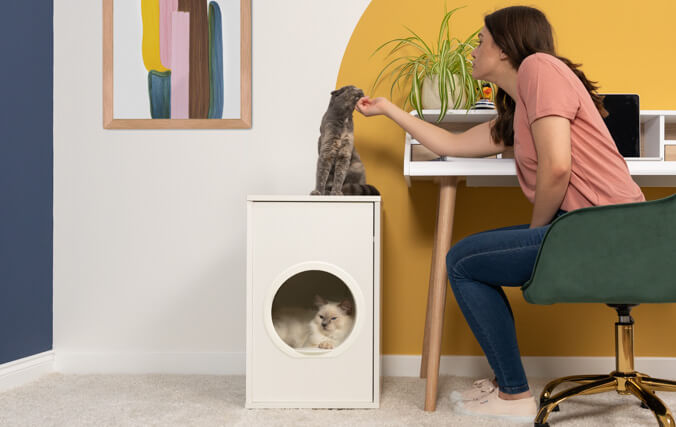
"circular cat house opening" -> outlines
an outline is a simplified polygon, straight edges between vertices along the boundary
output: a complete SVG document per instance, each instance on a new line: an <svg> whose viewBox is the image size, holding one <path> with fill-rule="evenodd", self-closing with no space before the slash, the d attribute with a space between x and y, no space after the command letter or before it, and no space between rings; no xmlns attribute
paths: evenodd
<svg viewBox="0 0 676 427"><path fill-rule="evenodd" d="M335 354L344 351L350 344L357 329L362 298L358 289L346 273L334 268L329 273L325 265L322 269L316 267L308 269L296 268L286 272L272 289L273 293L268 309L268 331L276 344L286 353L296 356L310 356Z"/></svg>

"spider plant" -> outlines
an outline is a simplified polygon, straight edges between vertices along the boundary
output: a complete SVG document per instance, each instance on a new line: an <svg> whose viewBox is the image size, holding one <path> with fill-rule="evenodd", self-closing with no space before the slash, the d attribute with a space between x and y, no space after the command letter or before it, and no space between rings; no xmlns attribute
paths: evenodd
<svg viewBox="0 0 676 427"><path fill-rule="evenodd" d="M471 75L472 69L470 53L479 44L476 36L481 29L478 29L463 41L456 37L450 38L450 26L449 22L454 13L465 6L461 6L450 11L445 7L436 44L426 43L421 37L408 27L404 26L412 35L408 37L392 39L384 43L375 50L371 57L387 46L396 43L395 47L386 55L386 59L406 47L414 48L417 55L400 56L388 63L380 72L375 80L371 89L371 94L382 80L386 72L390 70L386 77L391 78L395 75L390 92L391 100L395 87L400 88L400 82L406 83L410 81L410 90L404 104L404 109L409 102L422 118L422 104L421 95L423 83L427 77L431 83L431 76L437 75L438 91L441 103L440 113L436 123L441 121L445 116L449 106L449 90L455 102L452 108L456 109L461 107L460 103L464 96L465 102L463 106L468 109L472 106L481 90L482 81L475 80ZM458 76L458 85L454 77Z"/></svg>

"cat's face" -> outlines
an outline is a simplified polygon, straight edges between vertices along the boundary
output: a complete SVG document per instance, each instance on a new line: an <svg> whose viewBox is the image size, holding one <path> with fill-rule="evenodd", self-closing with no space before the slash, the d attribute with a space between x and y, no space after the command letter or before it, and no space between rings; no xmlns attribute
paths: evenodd
<svg viewBox="0 0 676 427"><path fill-rule="evenodd" d="M364 97L364 92L360 89L352 85L348 85L340 88L331 92L333 102L337 103L341 106L351 110L355 108L358 100Z"/></svg>
<svg viewBox="0 0 676 427"><path fill-rule="evenodd" d="M339 303L330 303L320 297L316 297L316 304L318 308L318 311L312 322L316 324L319 330L328 336L334 332L344 331L344 329L349 327L351 323L351 318L349 317L352 311L352 304L347 299Z"/></svg>

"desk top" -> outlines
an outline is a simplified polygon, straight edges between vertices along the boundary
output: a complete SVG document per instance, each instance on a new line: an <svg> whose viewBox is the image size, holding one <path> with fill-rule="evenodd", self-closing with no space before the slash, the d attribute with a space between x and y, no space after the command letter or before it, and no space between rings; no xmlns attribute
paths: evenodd
<svg viewBox="0 0 676 427"><path fill-rule="evenodd" d="M410 187L412 179L430 179L442 176L452 176L467 177L468 185L495 186L517 186L515 161L511 158L474 158L446 157L435 160L412 160L412 146L421 145L406 132L406 139L404 159L404 177ZM640 186L676 186L676 161L664 161L664 147L671 145L676 146L676 111L641 110L640 115L643 158L626 158L627 165L632 176ZM442 123L463 124L469 128L477 124L493 119L498 114L493 110L449 110ZM423 118L433 122L438 116L438 110L423 110ZM410 115L419 116L413 110Z"/></svg>
<svg viewBox="0 0 676 427"><path fill-rule="evenodd" d="M497 116L497 110L474 110L452 109L447 111L446 117L441 122L476 123L481 123ZM640 122L642 123L658 117L662 115L667 123L676 123L676 110L640 110ZM435 121L439 114L439 110L422 110L423 115L422 118L428 121ZM411 115L418 116L415 110L410 112Z"/></svg>

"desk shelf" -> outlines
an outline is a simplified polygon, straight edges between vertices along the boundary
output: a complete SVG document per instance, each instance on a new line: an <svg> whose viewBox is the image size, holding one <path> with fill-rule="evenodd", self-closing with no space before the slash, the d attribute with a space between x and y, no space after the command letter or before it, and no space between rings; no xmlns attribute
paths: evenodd
<svg viewBox="0 0 676 427"><path fill-rule="evenodd" d="M509 153L499 157L483 158L438 157L406 133L404 163L404 176L408 185L411 186L411 180L426 179L443 176L457 176L466 177L468 186L518 186L514 158L507 158ZM676 187L676 111L642 110L640 114L640 139L641 158L625 158L632 177L641 186ZM438 126L455 133L464 131L478 124L494 119L497 115L496 110L449 110L443 120ZM427 121L435 121L439 114L439 110L423 110L422 118ZM417 111L411 111L411 115L418 117Z"/></svg>

